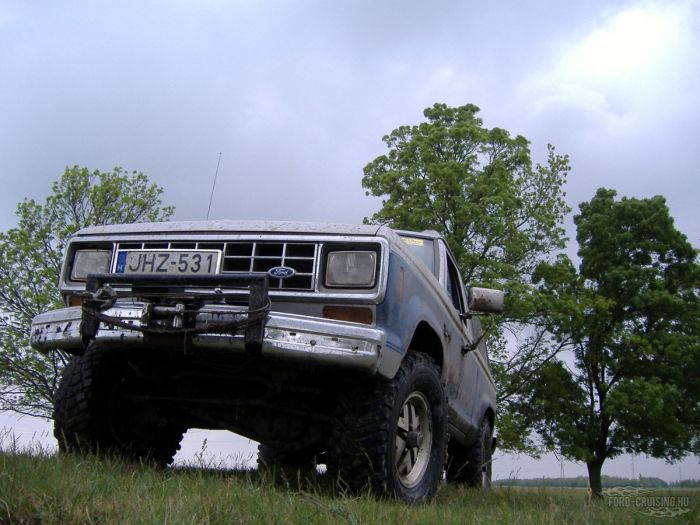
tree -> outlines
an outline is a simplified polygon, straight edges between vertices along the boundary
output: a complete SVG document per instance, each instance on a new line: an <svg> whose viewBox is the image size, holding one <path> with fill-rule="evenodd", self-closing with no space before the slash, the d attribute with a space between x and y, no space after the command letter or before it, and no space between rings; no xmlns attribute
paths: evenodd
<svg viewBox="0 0 700 525"><path fill-rule="evenodd" d="M456 258L464 279L468 284L503 287L507 293L506 315L498 319L490 345L493 371L498 385L500 438L501 447L520 448L523 441L518 425L508 423L508 399L526 387L533 372L560 349L545 336L547 326L531 326L531 304L534 299L529 279L537 264L551 252L564 247L563 217L570 211L564 200L563 185L570 167L567 156L558 155L550 144L546 164L533 166L528 140L521 136L512 137L505 129L484 127L476 106L469 105L453 108L442 103L423 111L427 121L413 126L401 126L383 138L390 152L375 159L364 168L363 186L369 194L383 197L382 208L367 221L410 230L434 229L444 236ZM515 351L506 349L504 330L509 330L520 337Z"/></svg>
<svg viewBox="0 0 700 525"><path fill-rule="evenodd" d="M90 225L165 220L172 215L173 207L161 207L162 188L149 182L147 177L138 171L129 173L118 167L109 172L92 171L75 166L66 169L61 178L52 184L52 193L42 205L32 200L25 200L17 205L18 226L0 234L0 410L9 410L17 413L49 418L61 371L69 356L58 350L43 356L28 346L31 319L39 313L62 306L58 289L63 249L68 238L79 229Z"/></svg>
<svg viewBox="0 0 700 525"><path fill-rule="evenodd" d="M550 319L557 340L566 342L567 352L550 361L536 372L532 390L519 397L518 413L535 428L545 448L557 450L566 458L587 463L591 493L601 494L601 470L605 460L623 453L642 453L671 460L680 458L697 447L700 391L700 267L697 263L697 252L675 227L663 197L615 200L616 192L600 188L591 202L580 204L580 212L575 218L580 261L578 272L567 256L560 256L555 263L541 263L532 277L540 289L538 314Z"/></svg>

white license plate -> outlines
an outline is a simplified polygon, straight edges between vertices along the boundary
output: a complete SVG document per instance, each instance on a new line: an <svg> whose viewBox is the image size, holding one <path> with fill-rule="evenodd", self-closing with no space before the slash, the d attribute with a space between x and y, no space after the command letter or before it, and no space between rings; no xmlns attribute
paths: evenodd
<svg viewBox="0 0 700 525"><path fill-rule="evenodd" d="M133 251L118 251L115 273L124 274L200 274L204 275L217 273L221 251L189 251L167 250L137 250Z"/></svg>

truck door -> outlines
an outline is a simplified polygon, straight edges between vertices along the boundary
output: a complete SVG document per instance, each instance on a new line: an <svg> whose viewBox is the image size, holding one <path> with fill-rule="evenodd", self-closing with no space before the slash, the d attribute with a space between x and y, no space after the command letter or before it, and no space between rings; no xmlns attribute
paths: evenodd
<svg viewBox="0 0 700 525"><path fill-rule="evenodd" d="M445 286L453 305L458 312L460 318L459 333L454 336L459 338L458 348L461 354L460 363L459 384L457 390L457 398L454 410L459 413L459 418L473 426L477 426L480 415L476 413L478 409L478 402L475 396L476 389L483 375L482 366L474 351L470 351L475 339L471 324L467 317L466 294L458 269L451 255L447 251L446 263Z"/></svg>

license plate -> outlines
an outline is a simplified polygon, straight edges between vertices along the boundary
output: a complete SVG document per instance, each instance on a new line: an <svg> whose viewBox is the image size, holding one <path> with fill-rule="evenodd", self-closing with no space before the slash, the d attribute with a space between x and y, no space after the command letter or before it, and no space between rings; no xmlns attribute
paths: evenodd
<svg viewBox="0 0 700 525"><path fill-rule="evenodd" d="M221 251L216 251L140 250L136 251L118 251L115 273L126 274L211 274L217 273Z"/></svg>

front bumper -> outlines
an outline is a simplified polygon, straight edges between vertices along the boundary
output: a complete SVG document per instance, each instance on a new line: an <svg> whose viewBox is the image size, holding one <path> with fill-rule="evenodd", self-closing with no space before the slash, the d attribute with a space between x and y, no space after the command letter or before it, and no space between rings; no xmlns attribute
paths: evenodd
<svg viewBox="0 0 700 525"><path fill-rule="evenodd" d="M265 325L261 351L261 355L266 357L322 364L327 364L378 371L386 334L382 330L352 323L286 313L271 312ZM44 313L35 317L32 322L30 342L32 347L42 352L58 349L80 354L85 348L81 334L82 307L69 307ZM173 336L146 334L138 330L143 326L147 304L138 302L117 302L114 306L104 311L105 315L132 325L132 329L100 322L94 339L101 343L118 347L129 347L174 346ZM233 353L246 353L245 333L200 333L177 339L183 351L193 352L210 350L229 351ZM240 307L216 304L202 307L196 317L195 327L202 328L215 323L226 322L242 312Z"/></svg>

